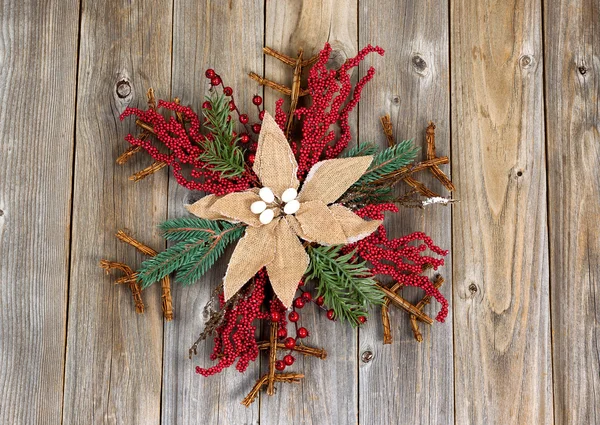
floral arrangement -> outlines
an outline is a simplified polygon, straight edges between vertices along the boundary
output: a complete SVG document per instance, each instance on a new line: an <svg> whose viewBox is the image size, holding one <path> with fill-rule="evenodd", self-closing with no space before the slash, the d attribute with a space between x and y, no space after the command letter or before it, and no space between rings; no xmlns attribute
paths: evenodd
<svg viewBox="0 0 600 425"><path fill-rule="evenodd" d="M233 365L242 373L263 349L269 354L269 368L242 403L249 406L263 386L273 395L275 382L297 382L303 374L287 372L299 354L326 359L325 350L304 345L311 332L301 325L301 311L310 303L323 310L327 318L360 327L376 307L381 306L385 344L392 341L387 311L391 303L408 311L417 340L423 340L416 322L434 323L422 310L433 298L441 306L435 319L442 323L448 314L448 303L439 290L441 276L432 281L424 272L442 266L447 253L421 232L390 240L384 226L384 213L396 213L399 208L451 203L451 199L439 196L414 178L416 172L429 169L451 192L453 185L438 166L448 162L446 157L435 157L434 124L427 129L427 161L414 163L418 150L412 141L394 142L388 116L381 119L390 146L384 149L364 142L347 149L351 138L349 114L359 102L363 88L376 75L373 67L353 86L350 73L369 53L385 54L382 48L367 46L337 69L327 68L331 47L327 44L317 56L304 60L302 50L295 59L266 48L265 53L294 68L294 84L290 89L251 73L252 78L291 97L290 111L283 111L283 98L276 102L272 116L262 107L263 97L254 96L258 120L251 125L249 116L238 109L232 90L212 68L205 72L211 88L200 115L177 100L155 102L153 90L148 91L148 109L127 108L120 118L134 117L142 133L124 138L131 146L117 161L122 164L136 152L145 151L155 162L132 178L137 181L168 165L179 184L188 189L203 192L207 195L187 207L190 216L168 220L158 227L171 246L159 253L121 231L116 236L150 257L136 271L122 263L103 260L100 265L106 269L119 268L125 275L116 281L130 286L138 313L144 312L142 290L161 281L164 318L173 319L170 276L183 285L193 284L222 257L227 246L235 244L226 273L206 307L209 319L189 354L195 354L199 342L212 336L215 344L211 358L216 364L195 369L202 376L211 376ZM405 286L416 286L424 290L424 298L414 306L396 292ZM271 330L269 340L257 340L257 329L261 321L268 321ZM412 189L399 196L395 186L404 181ZM302 68L310 67L306 88L302 88ZM311 100L298 107L303 99Z"/></svg>

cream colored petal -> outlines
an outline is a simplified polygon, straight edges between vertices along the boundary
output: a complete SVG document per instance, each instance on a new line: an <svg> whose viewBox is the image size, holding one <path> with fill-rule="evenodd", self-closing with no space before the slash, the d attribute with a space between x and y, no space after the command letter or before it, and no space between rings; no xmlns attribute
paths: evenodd
<svg viewBox="0 0 600 425"><path fill-rule="evenodd" d="M296 214L296 218L301 226L302 232L306 240L324 245L337 245L347 243L347 239L341 225L335 218L327 205L320 201L310 201L301 204L300 210Z"/></svg>
<svg viewBox="0 0 600 425"><path fill-rule="evenodd" d="M372 162L373 156L361 156L363 157L345 158L340 158L322 161L315 164L311 169L304 182L298 198L300 202L313 201L317 200L329 204L334 202L340 198L352 184L354 184L364 173Z"/></svg>
<svg viewBox="0 0 600 425"><path fill-rule="evenodd" d="M289 188L298 189L299 183L296 175L298 167L296 160L286 137L273 118L269 113L265 113L262 123L258 143L253 169L261 182L262 186L270 188L279 198L285 190Z"/></svg>
<svg viewBox="0 0 600 425"><path fill-rule="evenodd" d="M192 214L196 216L204 219L215 220L224 220L231 221L230 218L211 210L214 203L222 197L211 194L204 197L194 203L189 205L185 205L185 208Z"/></svg>
<svg viewBox="0 0 600 425"><path fill-rule="evenodd" d="M286 215L285 218L287 221L291 229L295 232L297 236L304 240L309 242L313 242L304 232L299 222L295 216L293 215Z"/></svg>
<svg viewBox="0 0 600 425"><path fill-rule="evenodd" d="M353 243L365 238L371 234L381 225L382 221L378 220L366 221L347 208L339 204L334 204L329 207L331 212L342 228L347 239L347 243Z"/></svg>
<svg viewBox="0 0 600 425"><path fill-rule="evenodd" d="M257 228L247 227L244 235L237 244L229 262L228 268L224 278L224 292L225 300L229 299L236 293L262 268L274 260L276 246L274 232L279 220L275 220L271 223Z"/></svg>
<svg viewBox="0 0 600 425"><path fill-rule="evenodd" d="M272 286L275 293L280 300L286 307L290 307L291 305L299 283L305 273L309 263L309 258L302 244L296 235L292 230L286 220L279 220L275 232L276 249L273 261L267 265L267 272Z"/></svg>
<svg viewBox="0 0 600 425"><path fill-rule="evenodd" d="M260 200L260 199L256 192L252 190L248 190L243 192L236 192L225 195L216 200L209 209L215 214L218 214L225 217L229 221L242 222L251 226L256 227L262 225L259 220L259 215L252 213L250 208L253 202Z"/></svg>

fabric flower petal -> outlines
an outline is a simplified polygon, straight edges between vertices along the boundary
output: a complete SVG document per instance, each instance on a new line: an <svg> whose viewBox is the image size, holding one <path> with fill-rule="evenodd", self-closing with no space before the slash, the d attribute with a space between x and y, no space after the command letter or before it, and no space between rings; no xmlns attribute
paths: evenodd
<svg viewBox="0 0 600 425"><path fill-rule="evenodd" d="M296 217L301 227L304 239L312 242L316 242L322 245L338 245L347 243L347 239L341 225L336 219L326 204L320 201L309 201L301 204L300 210L296 213Z"/></svg>
<svg viewBox="0 0 600 425"><path fill-rule="evenodd" d="M331 212L342 228L347 239L347 243L353 243L365 238L374 232L382 223L382 221L376 220L367 221L357 215L349 209L339 204L334 204L329 207Z"/></svg>
<svg viewBox="0 0 600 425"><path fill-rule="evenodd" d="M218 214L227 218L225 220L236 222L241 222L254 227L262 226L259 219L259 215L253 213L250 208L253 202L260 200L260 198L255 190L248 190L243 192L234 192L220 197L211 204L210 211L214 214Z"/></svg>
<svg viewBox="0 0 600 425"><path fill-rule="evenodd" d="M330 159L318 162L311 169L308 174L298 197L299 202L313 201L317 200L327 204L333 203L337 200L346 192L348 188L358 180L368 168L373 160L373 156L363 156L359 157Z"/></svg>
<svg viewBox="0 0 600 425"><path fill-rule="evenodd" d="M266 112L262 122L253 168L263 187L269 187L279 198L286 189L291 188L297 189L299 185L297 177L298 164L286 138L283 132L270 114Z"/></svg>
<svg viewBox="0 0 600 425"><path fill-rule="evenodd" d="M275 236L276 246L275 255L273 261L266 266L270 282L276 295L285 307L290 307L296 292L299 283L305 273L309 263L309 258L304 247L296 235L292 230L286 220L282 219L278 223L274 232Z"/></svg>
<svg viewBox="0 0 600 425"><path fill-rule="evenodd" d="M231 221L231 219L211 209L214 203L222 197L214 195L213 194L205 196L192 204L186 205L185 204L185 208L192 214L200 218L212 220L224 220Z"/></svg>
<svg viewBox="0 0 600 425"><path fill-rule="evenodd" d="M224 279L224 294L225 300L228 300L244 286L253 276L265 266L273 261L275 254L276 244L274 234L274 230L280 220L275 220L269 224L256 228L247 226L245 234L238 242L232 255Z"/></svg>

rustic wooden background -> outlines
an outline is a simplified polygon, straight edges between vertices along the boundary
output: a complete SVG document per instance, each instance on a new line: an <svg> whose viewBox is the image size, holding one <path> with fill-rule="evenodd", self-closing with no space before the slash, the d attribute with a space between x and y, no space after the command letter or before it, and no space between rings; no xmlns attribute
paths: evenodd
<svg viewBox="0 0 600 425"><path fill-rule="evenodd" d="M364 0L286 1L106 0L2 0L0 8L0 424L267 424L600 424L600 138L599 134L600 0ZM452 304L448 323L427 329L421 345L413 340L404 314L393 312L395 344L384 347L377 317L358 331L307 313L305 325L312 330L311 344L325 347L331 355L326 362L309 359L298 363L308 376L301 385L282 385L276 397L264 396L248 409L238 403L258 377L259 361L242 374L232 370L206 380L193 373L196 364L208 365L209 344L191 362L186 353L199 329L202 307L225 268L221 263L203 282L188 288L174 287L175 322L162 323L157 287L146 291L147 314L135 315L128 291L115 289L97 265L101 257L139 264L142 258L112 236L117 228L126 228L156 248L163 245L154 225L166 218L180 216L190 195L163 171L134 185L127 176L149 164L142 156L122 167L114 164L134 121L119 122L118 116L127 105L144 105L146 87L153 86L160 97L180 96L185 104L199 106L207 89L204 70L213 66L236 91L237 99L249 110L251 95L262 90L245 76L250 70L287 84L291 74L279 63L261 54L265 44L293 55L300 46L312 55L327 41L333 44L340 62L370 42L386 48L385 58L370 56L360 71L373 64L378 71L354 116L356 140L384 141L378 122L379 115L391 113L397 135L424 143L424 130L429 119L437 123L438 153L449 156L458 205L405 212L387 222L394 235L422 229L453 253L443 271L449 283L443 291ZM273 109L275 94L265 91L266 105ZM371 362L361 361L364 351L374 352Z"/></svg>

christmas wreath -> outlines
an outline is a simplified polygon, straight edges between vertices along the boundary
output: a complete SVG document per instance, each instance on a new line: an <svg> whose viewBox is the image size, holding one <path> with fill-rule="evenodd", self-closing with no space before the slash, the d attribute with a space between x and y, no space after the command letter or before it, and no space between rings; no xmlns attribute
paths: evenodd
<svg viewBox="0 0 600 425"><path fill-rule="evenodd" d="M273 117L261 107L264 99L257 95L252 99L258 110L258 122L250 124L250 117L239 110L231 90L211 68L205 72L211 88L200 115L177 100L155 102L154 91L148 90L148 109L126 108L120 119L134 116L142 133L125 136L131 147L116 160L121 165L137 152L146 151L155 163L131 177L137 181L169 165L179 185L206 195L187 207L191 215L162 222L158 227L171 246L159 253L120 230L116 236L150 257L135 271L126 264L102 260L103 269L119 269L125 274L116 281L130 286L137 312L144 313L142 290L161 281L164 319L173 320L170 275L183 285L195 283L224 253L227 246L235 244L225 275L205 308L208 318L201 334L190 350L190 358L203 339L214 338L213 367L195 369L202 376L211 376L233 365L242 373L263 349L269 354L269 369L242 402L249 406L263 386L273 395L276 382L297 382L303 374L286 372L299 354L325 359L326 351L304 345L310 331L300 325L300 311L311 303L324 311L327 318L360 327L375 306L380 306L385 344L392 341L388 312L390 302L408 312L416 339L422 341L417 322L434 323L422 309L433 298L441 305L435 320L443 322L448 312L448 303L438 289L444 280L438 275L433 281L423 272L443 266L446 253L421 231L390 240L383 225L385 212L398 212L398 207L423 207L430 204L447 204L453 201L433 192L413 177L418 171L429 170L450 192L455 188L438 166L448 162L447 157L436 157L433 123L427 129L427 160L415 163L418 150L410 139L395 143L388 116L381 119L389 144L384 150L366 142L347 149L351 136L349 114L359 102L363 88L375 75L373 67L353 86L350 73L369 53L385 54L382 48L368 46L336 70L326 67L332 50L328 43L317 56L304 60L302 50L295 59L268 48L264 51L294 69L294 83L290 89L251 73L251 77L262 85L278 90L291 98L289 112L282 110L283 98L276 102ZM417 286L426 293L419 303L411 304L396 292L406 286ZM261 320L270 323L270 339L259 342L256 335ZM400 196L394 186L403 181L411 188ZM306 88L302 87L302 69L310 67ZM243 130L237 133L232 116L237 118ZM299 107L300 98L311 99Z"/></svg>

